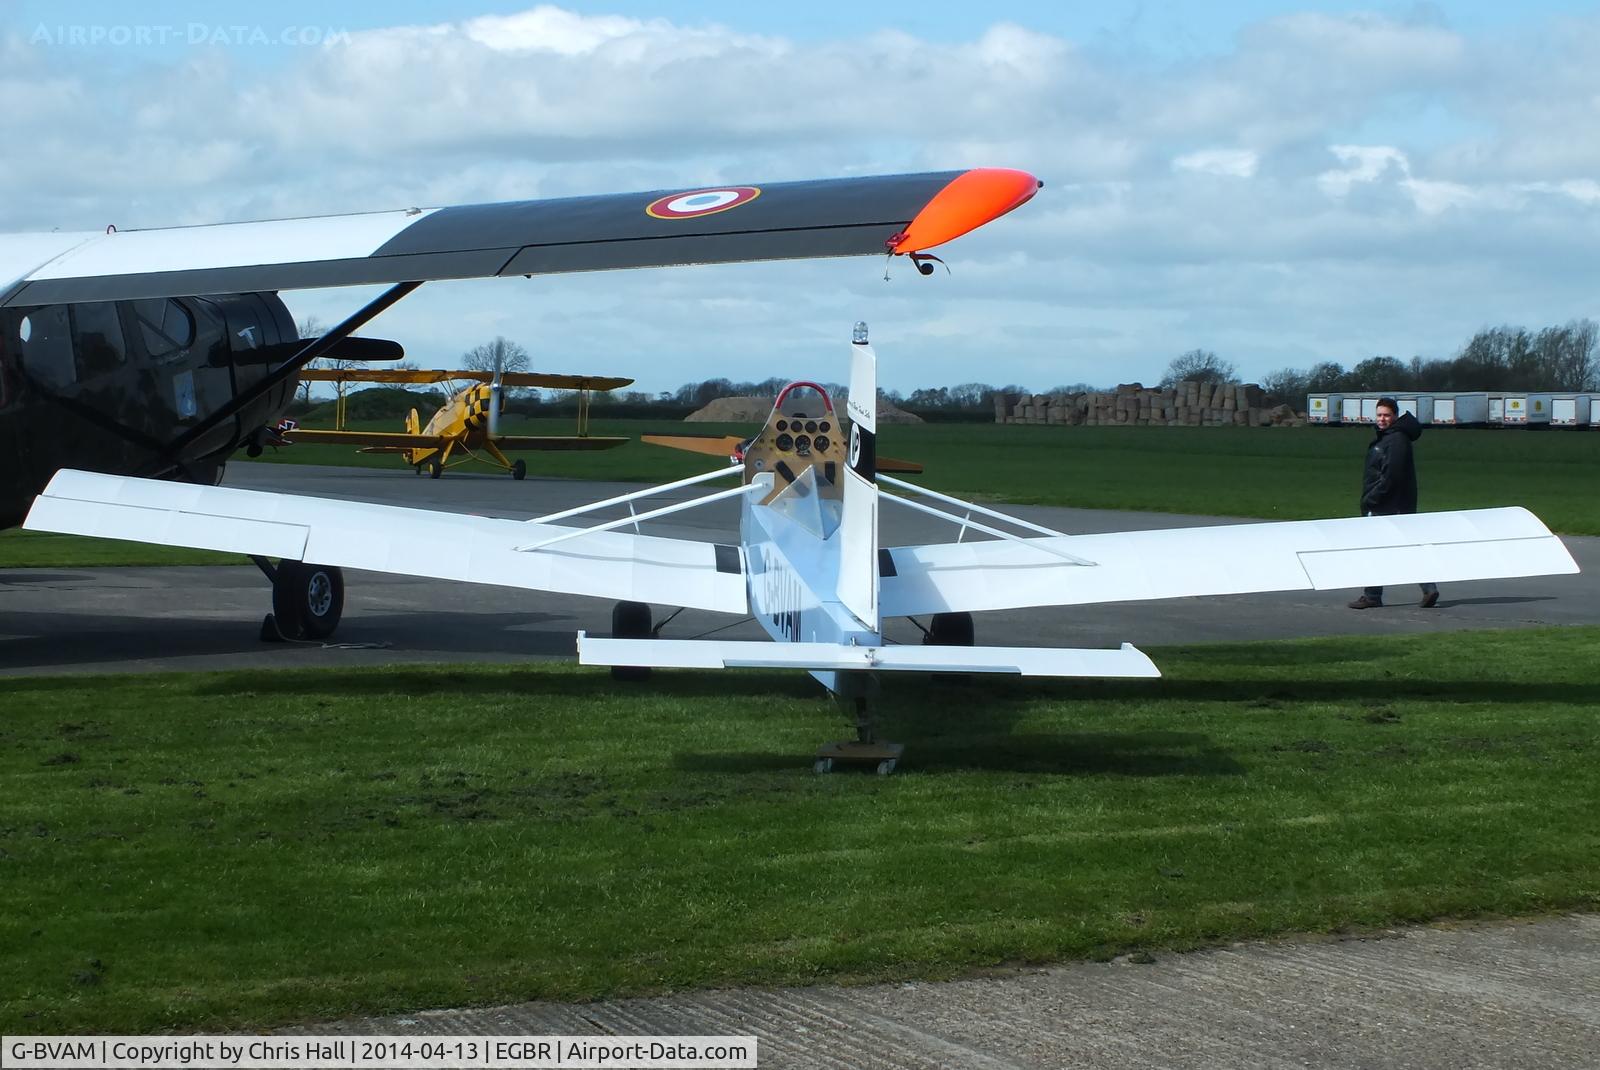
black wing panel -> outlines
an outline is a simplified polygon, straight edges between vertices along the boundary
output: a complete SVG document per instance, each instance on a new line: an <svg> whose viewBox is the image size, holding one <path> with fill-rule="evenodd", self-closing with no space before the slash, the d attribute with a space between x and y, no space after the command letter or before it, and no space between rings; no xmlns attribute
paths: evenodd
<svg viewBox="0 0 1600 1070"><path fill-rule="evenodd" d="M953 171L542 200L381 213L95 235L1 287L3 307L216 293L276 290L693 264L883 253L928 204L965 172ZM39 236L0 234L0 254L11 244Z"/></svg>

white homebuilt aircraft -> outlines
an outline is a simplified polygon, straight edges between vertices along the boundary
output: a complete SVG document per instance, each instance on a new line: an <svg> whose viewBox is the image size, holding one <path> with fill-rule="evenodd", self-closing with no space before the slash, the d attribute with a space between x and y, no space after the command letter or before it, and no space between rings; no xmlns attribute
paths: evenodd
<svg viewBox="0 0 1600 1070"><path fill-rule="evenodd" d="M847 423L820 385L797 381L781 392L762 431L735 449L731 464L695 477L524 521L62 470L36 500L25 526L34 529L238 552L302 565L296 576L313 578L295 613L318 615L317 579L343 567L616 599L611 637L578 636L579 661L635 676L653 667L788 667L809 670L855 719L857 739L818 750L819 772L841 758L892 770L902 749L876 739L870 698L878 673L900 671L1016 674L1059 677L1154 677L1160 671L1129 643L1113 650L975 646L971 613L988 610L1192 596L1466 580L1577 572L1572 556L1535 516L1520 508L1071 536L883 475L876 466L876 364L862 324L852 342ZM753 615L775 642L659 639L651 604ZM617 530L732 497L741 501L740 542L720 545ZM989 540L883 548L878 535L879 506L885 500L946 519ZM1004 195L989 196L951 237L1023 203L1038 185L1031 176L994 180ZM636 500L734 476L739 485L636 514ZM885 618L931 616L921 647L885 643ZM645 211L690 210L701 195L738 207L739 188L657 197ZM628 516L587 525L572 521L602 509L627 506ZM908 227L877 241L913 234L926 213L916 213ZM919 253L936 242L923 240L898 251ZM935 191L963 182L945 175Z"/></svg>

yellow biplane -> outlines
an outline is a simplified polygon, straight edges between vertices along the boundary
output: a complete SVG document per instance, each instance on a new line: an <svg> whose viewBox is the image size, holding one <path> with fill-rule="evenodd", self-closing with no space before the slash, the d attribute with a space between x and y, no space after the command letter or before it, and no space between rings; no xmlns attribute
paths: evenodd
<svg viewBox="0 0 1600 1070"><path fill-rule="evenodd" d="M627 438L590 435L588 430L590 391L614 389L632 384L631 378L580 375L454 370L358 369L308 369L300 372L299 379L336 383L335 430L290 429L282 437L290 443L329 443L359 446L362 453L398 453L419 473L438 478L445 468L473 460L503 468L519 481L526 476L526 462L507 458L506 451L601 450L623 445ZM410 410L403 433L345 430L345 385L354 382L452 384L464 381L423 427L416 409ZM497 426L502 405L502 388L541 387L576 391L578 396L577 435L503 435Z"/></svg>

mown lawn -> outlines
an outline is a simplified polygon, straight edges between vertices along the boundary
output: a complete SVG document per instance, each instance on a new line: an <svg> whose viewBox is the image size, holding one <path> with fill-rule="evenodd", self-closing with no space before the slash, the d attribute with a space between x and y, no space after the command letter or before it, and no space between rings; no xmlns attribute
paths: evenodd
<svg viewBox="0 0 1600 1070"><path fill-rule="evenodd" d="M927 472L913 480L944 492L1002 502L1277 519L1309 519L1356 514L1365 450L1373 432L1350 428L1233 428L1063 427L979 424L888 425L880 430L879 452L924 462ZM1600 534L1600 498L1591 492L1600 466L1600 436L1584 431L1470 430L1433 429L1424 433L1416 448L1422 507L1430 511L1523 504L1561 534ZM632 442L604 452L528 454L530 471L543 475L648 482L679 478L714 467L716 459ZM262 460L294 463L400 465L393 456L362 455L338 446L299 446L269 454ZM644 432L750 434L752 426L595 420L593 433L637 438ZM506 421L506 433L571 433L563 420Z"/></svg>
<svg viewBox="0 0 1600 1070"><path fill-rule="evenodd" d="M604 672L564 665L8 680L0 728L0 1030L8 1033L236 1029L347 1015L547 997L578 999L702 986L947 977L993 965L1179 949L1278 933L1334 931L1440 918L1600 909L1600 628L1155 649L1165 680L1119 683L894 680L885 695L885 734L909 748L896 775L811 774L812 748L844 734L841 719L804 675L659 673L648 686L616 686Z"/></svg>
<svg viewBox="0 0 1600 1070"><path fill-rule="evenodd" d="M927 472L911 480L948 493L996 502L1282 519L1310 519L1355 514L1368 431L1338 428L1080 428L971 424L888 426L881 431L880 453L924 462ZM1524 505L1560 533L1600 535L1600 497L1591 492L1600 464L1600 435L1577 431L1437 430L1425 434L1417 452L1424 510ZM0 568L240 562L236 556L10 531L0 533ZM538 476L650 483L680 478L714 468L715 458L632 442L615 449L590 453L528 453L529 471ZM303 445L268 453L257 462L397 467L403 462L393 455L364 455L337 445ZM754 428L744 425L595 420L594 434L636 438L646 432L749 434ZM506 420L507 433L570 434L569 420ZM470 463L459 471L492 471ZM240 455L231 464L251 463Z"/></svg>

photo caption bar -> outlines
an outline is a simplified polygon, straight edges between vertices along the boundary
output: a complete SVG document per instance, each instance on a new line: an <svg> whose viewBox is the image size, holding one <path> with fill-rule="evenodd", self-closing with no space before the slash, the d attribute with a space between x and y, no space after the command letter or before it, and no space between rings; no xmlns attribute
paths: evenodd
<svg viewBox="0 0 1600 1070"><path fill-rule="evenodd" d="M314 1067L349 1067L358 1070L434 1070L438 1068L506 1068L510 1070L637 1068L644 1070L740 1070L758 1067L756 1036L111 1036L81 1035L77 1036L7 1036L0 1039L0 1063L9 1068L60 1068L64 1070L103 1070L114 1066L139 1070L200 1070L208 1068L307 1070Z"/></svg>

